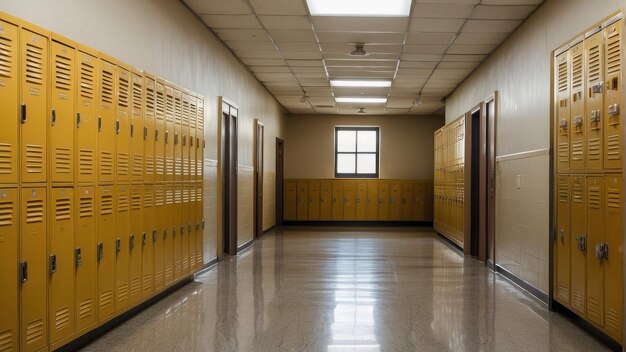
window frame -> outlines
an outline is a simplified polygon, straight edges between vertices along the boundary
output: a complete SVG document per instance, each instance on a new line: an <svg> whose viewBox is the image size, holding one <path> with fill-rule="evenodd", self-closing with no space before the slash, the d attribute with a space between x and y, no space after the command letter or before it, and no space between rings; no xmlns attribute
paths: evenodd
<svg viewBox="0 0 626 352"><path fill-rule="evenodd" d="M379 170L380 160L380 127L374 126L335 126L335 146L334 150L335 168L335 178L367 178L378 179L380 174ZM358 131L372 131L376 132L376 152L358 152ZM355 139L355 152L338 152L338 133L341 131L355 131L357 136ZM375 173L358 173L358 154L374 154L376 159L375 168ZM355 156L355 173L338 173L338 154L351 154Z"/></svg>

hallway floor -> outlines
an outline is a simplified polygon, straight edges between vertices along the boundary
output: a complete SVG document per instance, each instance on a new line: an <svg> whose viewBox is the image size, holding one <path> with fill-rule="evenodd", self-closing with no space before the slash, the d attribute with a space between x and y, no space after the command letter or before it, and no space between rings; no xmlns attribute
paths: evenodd
<svg viewBox="0 0 626 352"><path fill-rule="evenodd" d="M237 257L230 257L190 283L87 346L86 351L325 351L333 352L356 351L602 351L607 349L561 315L549 312L546 307L473 259L465 258L436 236L431 229L327 230L275 230Z"/></svg>

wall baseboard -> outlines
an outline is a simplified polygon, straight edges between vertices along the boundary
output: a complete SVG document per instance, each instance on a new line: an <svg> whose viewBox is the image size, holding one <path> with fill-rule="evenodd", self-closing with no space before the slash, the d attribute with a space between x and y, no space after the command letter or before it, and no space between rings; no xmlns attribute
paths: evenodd
<svg viewBox="0 0 626 352"><path fill-rule="evenodd" d="M501 266L497 264L495 266L496 269L495 272L501 275L511 282L525 291L543 303L548 305L549 298L548 294L541 291Z"/></svg>
<svg viewBox="0 0 626 352"><path fill-rule="evenodd" d="M412 221L284 221L282 227L296 226L319 227L432 227L433 223L432 222Z"/></svg>
<svg viewBox="0 0 626 352"><path fill-rule="evenodd" d="M263 230L263 235L264 235L276 229L277 227L278 226L274 225L272 226L267 229Z"/></svg>
<svg viewBox="0 0 626 352"><path fill-rule="evenodd" d="M247 249L253 244L255 240L253 239L251 240L250 240L237 247L237 254L240 254L238 253Z"/></svg>
<svg viewBox="0 0 626 352"><path fill-rule="evenodd" d="M218 263L218 259L216 258L213 259L204 265L203 265L202 269L199 270L193 275L197 276L205 273L210 270Z"/></svg>

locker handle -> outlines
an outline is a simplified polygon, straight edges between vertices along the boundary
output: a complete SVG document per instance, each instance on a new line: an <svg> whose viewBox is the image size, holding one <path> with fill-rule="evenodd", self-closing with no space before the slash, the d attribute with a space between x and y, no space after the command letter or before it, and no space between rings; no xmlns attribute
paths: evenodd
<svg viewBox="0 0 626 352"><path fill-rule="evenodd" d="M98 116L98 132L101 132L102 126L102 117L100 116Z"/></svg>
<svg viewBox="0 0 626 352"><path fill-rule="evenodd" d="M172 234L174 238L176 235L176 228L174 228L176 227L172 228Z"/></svg>
<svg viewBox="0 0 626 352"><path fill-rule="evenodd" d="M163 232L163 239L166 239L167 237L167 229L164 229Z"/></svg>
<svg viewBox="0 0 626 352"><path fill-rule="evenodd" d="M573 125L580 126L583 124L583 119L582 115L578 115L574 117L572 121Z"/></svg>
<svg viewBox="0 0 626 352"><path fill-rule="evenodd" d="M182 142L183 146L187 145L186 144L186 135L183 135Z"/></svg>
<svg viewBox="0 0 626 352"><path fill-rule="evenodd" d="M179 141L178 134L178 132L175 132L174 137L174 144L177 145Z"/></svg>
<svg viewBox="0 0 626 352"><path fill-rule="evenodd" d="M190 139L190 147L193 147L194 142L193 144L194 138L190 137L189 141Z"/></svg>
<svg viewBox="0 0 626 352"><path fill-rule="evenodd" d="M202 223L202 229L206 228L205 227L205 221L203 218Z"/></svg>
<svg viewBox="0 0 626 352"><path fill-rule="evenodd" d="M49 260L49 266L50 274L52 274L56 273L57 265L56 255L52 254L54 255L50 255Z"/></svg>
<svg viewBox="0 0 626 352"><path fill-rule="evenodd" d="M580 252L586 252L586 236L583 234L576 238L577 246Z"/></svg>
<svg viewBox="0 0 626 352"><path fill-rule="evenodd" d="M24 261L20 263L20 267L21 283L26 283L28 279L28 263L25 261Z"/></svg>
<svg viewBox="0 0 626 352"><path fill-rule="evenodd" d="M147 236L146 232L143 232L142 235L142 244L144 247L147 243Z"/></svg>
<svg viewBox="0 0 626 352"><path fill-rule="evenodd" d="M169 142L169 132L167 129L165 132L165 143L168 144Z"/></svg>
<svg viewBox="0 0 626 352"><path fill-rule="evenodd" d="M134 124L131 124L130 132L130 136L133 137L134 137L134 132L135 128Z"/></svg>
<svg viewBox="0 0 626 352"><path fill-rule="evenodd" d="M180 231L181 235L184 235L185 230L185 226L180 226Z"/></svg>
<svg viewBox="0 0 626 352"><path fill-rule="evenodd" d="M134 249L135 245L135 236L134 234L130 234L129 241L129 246L130 250Z"/></svg>
<svg viewBox="0 0 626 352"><path fill-rule="evenodd" d="M600 110L591 110L590 115L590 120L592 123L596 123L600 122L601 117L601 113Z"/></svg>
<svg viewBox="0 0 626 352"><path fill-rule="evenodd" d="M379 200L378 200L381 205L384 201L384 199L383 198L379 198Z"/></svg>
<svg viewBox="0 0 626 352"><path fill-rule="evenodd" d="M51 111L51 125L54 126L56 125L56 111L57 110L53 109Z"/></svg>
<svg viewBox="0 0 626 352"><path fill-rule="evenodd" d="M559 125L561 129L566 130L568 127L568 121L565 119L561 119Z"/></svg>
<svg viewBox="0 0 626 352"><path fill-rule="evenodd" d="M193 229L193 227L191 223L189 224L188 225L188 233L191 233Z"/></svg>
<svg viewBox="0 0 626 352"><path fill-rule="evenodd" d="M152 232L153 242L156 242L157 240L157 229L155 228L153 228Z"/></svg>
<svg viewBox="0 0 626 352"><path fill-rule="evenodd" d="M360 198L357 197L355 200L356 203L360 203Z"/></svg>
<svg viewBox="0 0 626 352"><path fill-rule="evenodd" d="M116 120L116 134L119 134L121 130L121 125L119 120Z"/></svg>
<svg viewBox="0 0 626 352"><path fill-rule="evenodd" d="M78 267L82 265L82 253L81 248L75 248L75 263L76 267Z"/></svg>
<svg viewBox="0 0 626 352"><path fill-rule="evenodd" d="M560 234L559 236L562 244L563 242L564 244L565 231L566 230L562 229L560 230Z"/></svg>
<svg viewBox="0 0 626 352"><path fill-rule="evenodd" d="M145 126L144 128L144 140L147 140L148 134L148 130Z"/></svg>
<svg viewBox="0 0 626 352"><path fill-rule="evenodd" d="M76 122L77 126L77 128L80 128L81 120L81 116L80 112L77 112Z"/></svg>
<svg viewBox="0 0 626 352"><path fill-rule="evenodd" d="M97 246L97 260L100 261L102 260L104 255L103 248L103 243L98 243Z"/></svg>
<svg viewBox="0 0 626 352"><path fill-rule="evenodd" d="M595 250L596 258L601 261L602 260L608 260L608 243L600 243L595 246Z"/></svg>
<svg viewBox="0 0 626 352"><path fill-rule="evenodd" d="M155 141L158 141L159 139L159 130L157 129L155 129Z"/></svg>
<svg viewBox="0 0 626 352"><path fill-rule="evenodd" d="M603 82L600 82L593 85L589 88L589 97L593 97L596 94L602 93L603 87Z"/></svg>
<svg viewBox="0 0 626 352"><path fill-rule="evenodd" d="M122 239L118 238L116 240L116 254L119 254L121 250L121 240Z"/></svg>
<svg viewBox="0 0 626 352"><path fill-rule="evenodd" d="M619 104L613 104L608 106L608 112L609 116L614 116L619 115L620 111L619 106Z"/></svg>

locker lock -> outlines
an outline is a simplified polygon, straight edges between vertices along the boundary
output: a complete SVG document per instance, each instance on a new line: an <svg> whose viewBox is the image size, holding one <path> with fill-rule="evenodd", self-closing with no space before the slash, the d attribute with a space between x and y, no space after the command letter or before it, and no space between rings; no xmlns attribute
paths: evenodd
<svg viewBox="0 0 626 352"><path fill-rule="evenodd" d="M614 116L619 115L620 111L619 106L620 105L616 103L616 104L609 105L608 110L609 117L610 116Z"/></svg>
<svg viewBox="0 0 626 352"><path fill-rule="evenodd" d="M143 136L144 140L147 140L148 134L148 130L145 126L144 128L144 131Z"/></svg>
<svg viewBox="0 0 626 352"><path fill-rule="evenodd" d="M82 253L81 248L75 248L75 252L74 250L75 256L75 263L76 267L78 267L82 265Z"/></svg>
<svg viewBox="0 0 626 352"><path fill-rule="evenodd" d="M568 123L566 119L561 119L559 124L560 128L564 130L568 128Z"/></svg>
<svg viewBox="0 0 626 352"><path fill-rule="evenodd" d="M602 260L608 260L608 243L600 243L595 246L595 250L596 258L601 261Z"/></svg>
<svg viewBox="0 0 626 352"><path fill-rule="evenodd" d="M100 116L98 116L98 132L101 132L102 126L102 117Z"/></svg>
<svg viewBox="0 0 626 352"><path fill-rule="evenodd" d="M578 115L574 117L572 121L573 125L580 126L583 124L583 117L580 115Z"/></svg>
<svg viewBox="0 0 626 352"><path fill-rule="evenodd" d="M152 233L153 242L156 242L157 240L157 232L156 228L153 228Z"/></svg>
<svg viewBox="0 0 626 352"><path fill-rule="evenodd" d="M56 125L56 111L57 110L53 109L51 111L51 125L54 126Z"/></svg>
<svg viewBox="0 0 626 352"><path fill-rule="evenodd" d="M135 245L135 236L134 234L130 234L129 241L129 246L130 250L134 249Z"/></svg>
<svg viewBox="0 0 626 352"><path fill-rule="evenodd" d="M590 122L597 123L599 122L601 118L601 114L600 110L592 110L590 115L590 119L592 121Z"/></svg>
<svg viewBox="0 0 626 352"><path fill-rule="evenodd" d="M118 134L119 136L121 129L121 125L119 120L116 120L116 134Z"/></svg>
<svg viewBox="0 0 626 352"><path fill-rule="evenodd" d="M28 278L28 263L25 261L24 261L20 263L20 279L22 284L27 282Z"/></svg>
<svg viewBox="0 0 626 352"><path fill-rule="evenodd" d="M80 112L77 112L76 120L76 124L77 128L80 128L81 118Z"/></svg>
<svg viewBox="0 0 626 352"><path fill-rule="evenodd" d="M118 238L116 240L116 254L119 254L121 250L121 240L122 239Z"/></svg>
<svg viewBox="0 0 626 352"><path fill-rule="evenodd" d="M147 235L144 231L142 234L142 245L145 246L147 242Z"/></svg>
<svg viewBox="0 0 626 352"><path fill-rule="evenodd" d="M56 273L57 266L57 262L56 255L52 254L54 255L50 255L49 260L49 266L50 274L52 274Z"/></svg>
<svg viewBox="0 0 626 352"><path fill-rule="evenodd" d="M164 229L163 232L163 239L166 239L167 237L167 229Z"/></svg>
<svg viewBox="0 0 626 352"><path fill-rule="evenodd" d="M576 238L577 246L578 250L582 252L586 252L586 235L583 234Z"/></svg>
<svg viewBox="0 0 626 352"><path fill-rule="evenodd" d="M98 243L97 246L97 260L100 261L103 259L104 252L103 251L103 243Z"/></svg>

